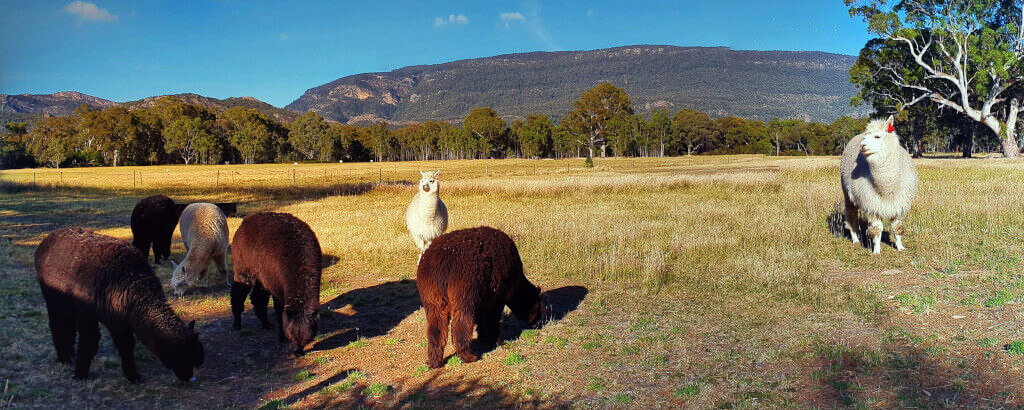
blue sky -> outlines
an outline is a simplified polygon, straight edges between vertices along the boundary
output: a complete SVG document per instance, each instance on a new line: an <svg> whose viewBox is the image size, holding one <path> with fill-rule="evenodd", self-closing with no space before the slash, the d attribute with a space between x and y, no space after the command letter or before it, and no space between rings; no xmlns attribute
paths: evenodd
<svg viewBox="0 0 1024 410"><path fill-rule="evenodd" d="M299 97L305 90L350 74L391 70L401 67L518 52L594 49L635 44L662 44L682 46L727 46L737 49L770 50L811 50L856 55L868 38L863 22L850 18L841 0L577 1L450 1L313 1L275 2L232 0L188 1L153 0L143 1L94 0L90 1L0 0L0 94L43 93L72 90L120 102L169 93L193 92L213 97L252 96L281 107Z"/></svg>

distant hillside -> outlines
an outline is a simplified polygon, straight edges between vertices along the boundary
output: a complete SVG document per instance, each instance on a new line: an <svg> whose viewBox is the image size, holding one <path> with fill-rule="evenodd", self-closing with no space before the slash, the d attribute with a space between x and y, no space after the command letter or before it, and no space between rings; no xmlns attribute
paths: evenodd
<svg viewBox="0 0 1024 410"><path fill-rule="evenodd" d="M135 101L120 103L76 92L57 92L59 93L34 95L27 94L17 95L6 95L0 94L0 119L21 120L31 121L45 115L56 116L70 115L79 106L84 103L96 108L106 108L118 105L123 105L130 109L151 107L156 100L162 96L151 97ZM218 99L189 93L172 95L185 102L202 106L216 113L238 106L257 109L262 113L280 122L289 122L297 118L299 114L293 111L276 107L251 97L235 97L224 99Z"/></svg>
<svg viewBox="0 0 1024 410"><path fill-rule="evenodd" d="M286 109L278 108L252 97L233 97L225 99L218 99L190 93L185 94L177 94L171 95L187 103L203 106L216 113L238 106L256 109L262 113L280 122L290 122L299 116L299 113ZM150 108L161 96L156 96L134 101L122 103L130 109L135 108Z"/></svg>
<svg viewBox="0 0 1024 410"><path fill-rule="evenodd" d="M78 107L84 103L96 108L107 108L118 104L116 102L72 91L65 91L51 94L34 95L30 94L12 95L0 94L0 113L13 114L29 114L57 116L69 115Z"/></svg>
<svg viewBox="0 0 1024 410"><path fill-rule="evenodd" d="M286 108L299 112L315 111L328 118L343 122L382 119L393 121L417 121L437 119L461 119L475 106L490 106L503 116L524 116L531 113L543 113L555 117L563 116L582 92L604 81L609 81L627 91L637 110L645 113L662 105L673 111L683 108L697 109L715 116L735 115L751 119L792 118L829 122L842 115L866 115L869 110L848 106L855 89L849 82L848 72L856 57L818 52L743 51L726 48L705 48L639 45L590 51L536 52L457 61L444 64L406 67L386 73L367 73L345 77L309 90Z"/></svg>

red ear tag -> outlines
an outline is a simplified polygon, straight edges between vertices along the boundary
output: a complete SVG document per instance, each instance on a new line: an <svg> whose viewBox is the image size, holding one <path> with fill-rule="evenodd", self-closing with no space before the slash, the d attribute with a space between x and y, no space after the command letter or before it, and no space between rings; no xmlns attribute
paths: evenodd
<svg viewBox="0 0 1024 410"><path fill-rule="evenodd" d="M890 123L888 126L887 131L889 133L894 133L895 129L893 125L893 124Z"/></svg>

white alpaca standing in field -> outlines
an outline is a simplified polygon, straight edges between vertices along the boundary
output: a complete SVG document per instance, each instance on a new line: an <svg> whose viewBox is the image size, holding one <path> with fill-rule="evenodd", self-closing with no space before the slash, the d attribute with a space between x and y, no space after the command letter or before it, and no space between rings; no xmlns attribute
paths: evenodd
<svg viewBox="0 0 1024 410"><path fill-rule="evenodd" d="M226 268L226 256L229 251L229 233L225 215L219 207L211 203L194 203L189 205L182 211L179 227L181 236L187 253L181 264L172 262L174 269L172 276L171 283L176 294L180 295L187 289L195 284L207 270L212 259L215 263L220 273L225 275L227 283L231 284L232 279Z"/></svg>
<svg viewBox="0 0 1024 410"><path fill-rule="evenodd" d="M439 197L439 186L438 182L440 171L432 172L421 172L421 179L418 185L419 191L415 196L407 209L406 216L407 227L413 239L420 251L420 256L429 247L431 242L446 231L448 223L448 214L446 206Z"/></svg>
<svg viewBox="0 0 1024 410"><path fill-rule="evenodd" d="M865 132L852 138L846 146L840 164L841 182L845 200L846 228L850 230L852 242L859 243L858 233L860 217L865 219L870 225L867 231L872 239L874 254L879 254L884 221L891 221L890 232L897 250L904 250L902 239L904 228L902 220L910 208L916 192L918 180L915 166L910 155L900 144L893 125L893 116L885 120L877 120L869 122Z"/></svg>

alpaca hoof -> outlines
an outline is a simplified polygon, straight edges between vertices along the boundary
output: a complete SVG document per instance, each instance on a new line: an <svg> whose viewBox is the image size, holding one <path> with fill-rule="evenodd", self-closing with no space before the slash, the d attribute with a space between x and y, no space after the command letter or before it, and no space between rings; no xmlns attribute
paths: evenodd
<svg viewBox="0 0 1024 410"><path fill-rule="evenodd" d="M138 384L142 382L143 378L141 374L137 372L134 372L136 373L130 375L126 374L125 376L130 383L134 384Z"/></svg>
<svg viewBox="0 0 1024 410"><path fill-rule="evenodd" d="M88 371L84 372L85 373L78 372L76 371L73 376L74 381L75 380L84 380L88 379Z"/></svg>
<svg viewBox="0 0 1024 410"><path fill-rule="evenodd" d="M479 359L477 355L466 353L468 354L460 355L456 355L465 363L471 363L476 361Z"/></svg>
<svg viewBox="0 0 1024 410"><path fill-rule="evenodd" d="M438 362L428 362L427 364L430 369L437 369L442 367L442 365L440 361L436 361Z"/></svg>

